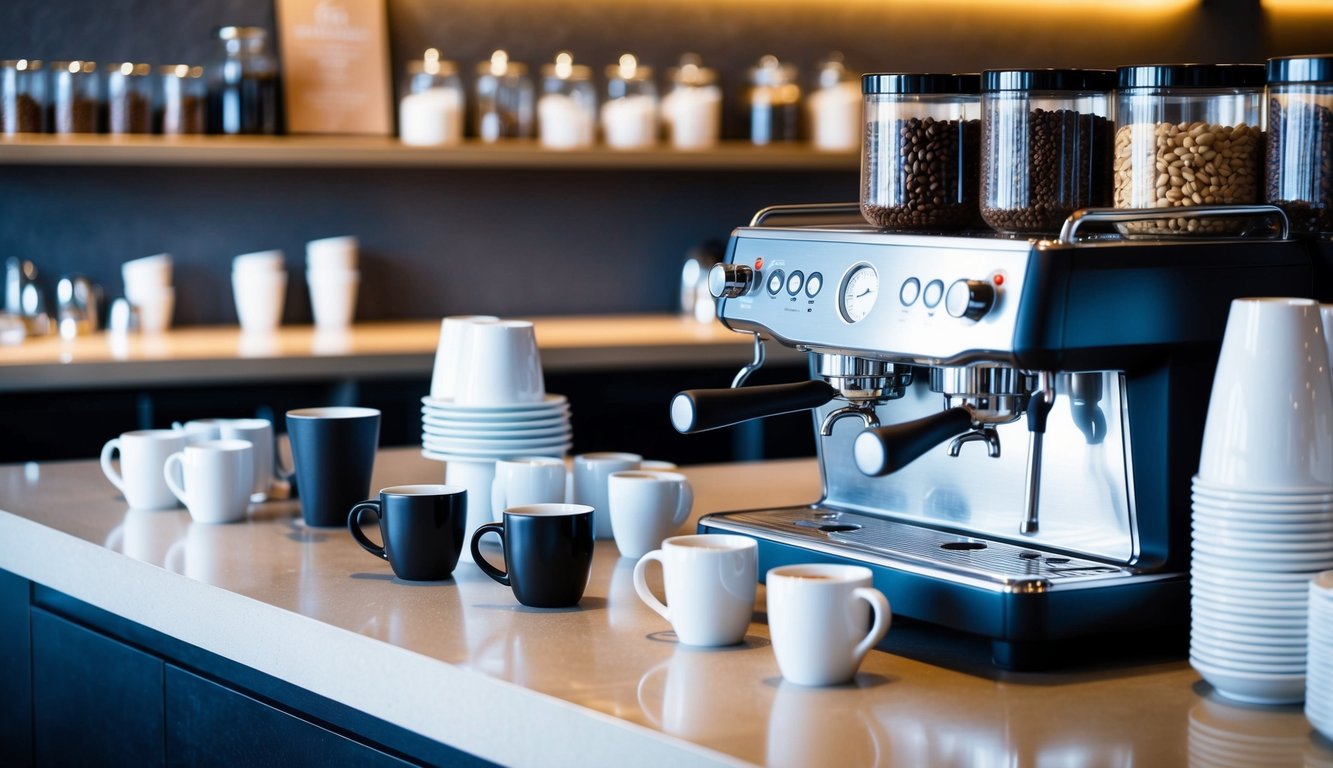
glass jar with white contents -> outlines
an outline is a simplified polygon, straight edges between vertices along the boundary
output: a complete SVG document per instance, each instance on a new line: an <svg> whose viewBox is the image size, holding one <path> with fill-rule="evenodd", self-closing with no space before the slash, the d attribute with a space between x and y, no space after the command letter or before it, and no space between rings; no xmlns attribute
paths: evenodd
<svg viewBox="0 0 1333 768"><path fill-rule="evenodd" d="M810 93L806 101L811 144L817 149L827 151L852 151L858 149L862 142L862 93L857 77L848 71L840 54L836 53L820 64L816 78L816 86Z"/></svg>
<svg viewBox="0 0 1333 768"><path fill-rule="evenodd" d="M408 62L399 109L399 132L401 143L417 146L447 146L460 144L463 136L464 93L455 62L442 60L437 48L426 49L422 59Z"/></svg>
<svg viewBox="0 0 1333 768"><path fill-rule="evenodd" d="M554 63L543 66L542 95L538 98L537 108L539 139L542 146L553 149L571 149L591 147L594 143L597 112L597 94L591 78L591 71L588 66L574 64L572 53L562 52L557 55Z"/></svg>
<svg viewBox="0 0 1333 768"><path fill-rule="evenodd" d="M658 95L651 68L639 64L635 56L627 53L620 57L618 64L606 67L607 99L601 107L601 125L605 144L614 149L640 149L655 146L658 138Z"/></svg>
<svg viewBox="0 0 1333 768"><path fill-rule="evenodd" d="M680 65L667 70L667 78L672 85L661 103L661 118L671 146L679 150L702 150L714 147L719 143L721 123L722 94L716 70L703 66L699 55L687 54L681 57Z"/></svg>

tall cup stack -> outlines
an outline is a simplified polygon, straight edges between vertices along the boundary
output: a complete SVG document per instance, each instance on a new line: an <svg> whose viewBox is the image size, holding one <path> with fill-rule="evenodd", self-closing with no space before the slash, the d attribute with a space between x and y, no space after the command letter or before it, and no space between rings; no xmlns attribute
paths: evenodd
<svg viewBox="0 0 1333 768"><path fill-rule="evenodd" d="M341 236L308 241L306 248L307 280L314 323L318 332L335 333L346 331L354 317L360 281L359 260L359 241L355 236Z"/></svg>

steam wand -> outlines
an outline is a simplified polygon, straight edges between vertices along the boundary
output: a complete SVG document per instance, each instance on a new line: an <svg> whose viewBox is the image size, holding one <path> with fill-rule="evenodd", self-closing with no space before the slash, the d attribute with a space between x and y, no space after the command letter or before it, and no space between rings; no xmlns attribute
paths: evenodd
<svg viewBox="0 0 1333 768"><path fill-rule="evenodd" d="M1041 464L1042 452L1047 418L1055 397L1055 393L1051 373L1043 371L1038 373L1038 387L1029 398L1027 408L1027 423L1030 434L1027 468L1027 481L1024 498L1024 518L1019 532L1026 535L1035 535L1038 531L1038 508L1040 492Z"/></svg>

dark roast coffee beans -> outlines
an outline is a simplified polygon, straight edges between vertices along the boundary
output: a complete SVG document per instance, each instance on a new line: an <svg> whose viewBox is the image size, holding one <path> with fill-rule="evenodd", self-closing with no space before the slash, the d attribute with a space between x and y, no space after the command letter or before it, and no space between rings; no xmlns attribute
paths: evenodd
<svg viewBox="0 0 1333 768"><path fill-rule="evenodd" d="M1268 140L1266 146L1266 201L1283 208L1288 217L1292 233L1307 234L1333 232L1333 111L1324 106L1306 101L1291 101L1285 106L1276 98L1269 102ZM1300 142L1286 143L1287 138L1300 138Z"/></svg>
<svg viewBox="0 0 1333 768"><path fill-rule="evenodd" d="M969 228L977 223L979 157L979 120L939 120L927 117L886 122L868 121L867 126L865 163L861 207L864 218L874 226L886 229L917 230L944 230Z"/></svg>

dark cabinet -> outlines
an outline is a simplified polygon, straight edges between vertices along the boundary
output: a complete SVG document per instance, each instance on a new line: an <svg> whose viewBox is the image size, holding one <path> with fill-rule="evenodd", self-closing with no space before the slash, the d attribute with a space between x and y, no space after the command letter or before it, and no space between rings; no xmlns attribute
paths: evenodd
<svg viewBox="0 0 1333 768"><path fill-rule="evenodd" d="M0 569L0 680L4 693L0 697L0 765L21 766L33 764L31 648L29 622L29 584L26 580Z"/></svg>

